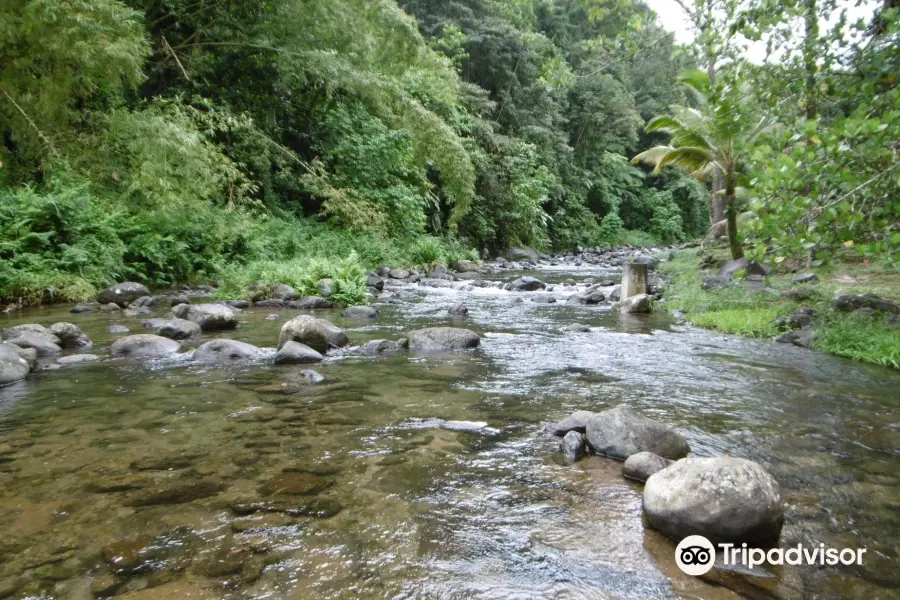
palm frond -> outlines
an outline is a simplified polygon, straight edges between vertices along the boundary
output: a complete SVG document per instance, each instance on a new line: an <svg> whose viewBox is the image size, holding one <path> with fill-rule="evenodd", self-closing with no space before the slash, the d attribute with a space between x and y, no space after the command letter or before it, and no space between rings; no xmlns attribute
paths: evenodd
<svg viewBox="0 0 900 600"><path fill-rule="evenodd" d="M708 164L714 162L714 157L708 148L689 146L671 149L656 165L653 174L658 174L663 167L669 165L681 167L692 173L698 173L707 167Z"/></svg>
<svg viewBox="0 0 900 600"><path fill-rule="evenodd" d="M667 133L673 133L684 128L684 125L675 117L667 115L661 115L650 120L645 127L645 132L663 131Z"/></svg>
<svg viewBox="0 0 900 600"><path fill-rule="evenodd" d="M708 138L699 131L688 129L684 129L674 134L672 138L672 145L678 147L698 147L705 148L714 154L715 150L715 146Z"/></svg>
<svg viewBox="0 0 900 600"><path fill-rule="evenodd" d="M669 153L675 150L674 146L661 145L659 146L653 147L638 154L632 158L631 163L636 165L642 162L656 167Z"/></svg>

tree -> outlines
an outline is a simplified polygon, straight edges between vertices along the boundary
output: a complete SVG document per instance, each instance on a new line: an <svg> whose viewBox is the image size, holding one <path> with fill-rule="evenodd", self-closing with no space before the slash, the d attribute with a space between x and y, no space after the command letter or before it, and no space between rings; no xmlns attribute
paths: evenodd
<svg viewBox="0 0 900 600"><path fill-rule="evenodd" d="M728 235L732 258L743 258L743 250L737 232L737 208L736 191L750 144L770 125L768 118L753 122L750 113L742 107L740 86L721 80L738 80L739 67L729 70L729 77L721 77L718 85L712 85L708 73L697 70L686 72L678 79L695 91L700 109L674 105L670 115L659 116L647 123L646 130L666 133L671 136L670 144L653 147L636 155L631 162L635 164L643 162L653 165L655 174L668 165L684 168L700 181L719 174L723 180Z"/></svg>

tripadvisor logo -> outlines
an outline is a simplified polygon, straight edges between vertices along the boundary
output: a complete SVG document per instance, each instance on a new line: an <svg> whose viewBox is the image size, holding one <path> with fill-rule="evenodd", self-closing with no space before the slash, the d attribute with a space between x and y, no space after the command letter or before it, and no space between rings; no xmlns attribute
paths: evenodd
<svg viewBox="0 0 900 600"><path fill-rule="evenodd" d="M738 546L732 543L719 543L718 548L723 566L742 565L750 569L763 564L776 565L807 565L834 566L838 564L849 565L861 565L863 555L867 549L837 548L826 547L824 543L810 548L801 544L787 549L777 548L766 550L758 548L751 548L745 543ZM676 564L684 573L694 576L702 575L710 571L716 561L717 549L707 538L697 535L685 537L678 545L675 551Z"/></svg>

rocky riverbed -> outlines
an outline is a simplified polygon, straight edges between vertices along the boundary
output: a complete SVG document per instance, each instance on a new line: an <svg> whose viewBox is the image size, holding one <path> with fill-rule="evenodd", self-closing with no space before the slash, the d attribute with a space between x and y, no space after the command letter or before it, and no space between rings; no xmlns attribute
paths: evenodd
<svg viewBox="0 0 900 600"><path fill-rule="evenodd" d="M900 584L895 542L900 530L896 500L900 484L900 412L896 373L769 342L756 342L684 327L663 313L636 314L612 309L622 265L630 250L550 257L522 253L510 261L458 266L457 273L388 269L372 276L373 310L327 308L326 298L259 298L261 305L214 304L205 288L152 296L144 289L127 301L113 291L100 305L36 308L4 316L4 338L27 340L26 375L0 389L0 598L257 599L342 598L453 598L888 597ZM623 463L594 455L568 465L547 428L577 410L600 412L624 404L680 432L694 457L731 456L758 461L778 481L786 514L780 544L808 543L870 548L863 567L786 567L756 578L715 570L704 580L688 577L675 568L672 543L643 520L641 484L622 476Z"/></svg>

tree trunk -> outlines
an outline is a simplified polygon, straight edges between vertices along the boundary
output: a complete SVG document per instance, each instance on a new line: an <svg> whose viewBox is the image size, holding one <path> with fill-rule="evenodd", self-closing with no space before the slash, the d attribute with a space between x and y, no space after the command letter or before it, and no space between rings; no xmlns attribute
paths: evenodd
<svg viewBox="0 0 900 600"><path fill-rule="evenodd" d="M725 176L726 200L727 226L729 243L732 259L736 260L742 258L744 254L738 237L737 226L737 210L735 194L735 184L734 175L730 173Z"/></svg>

